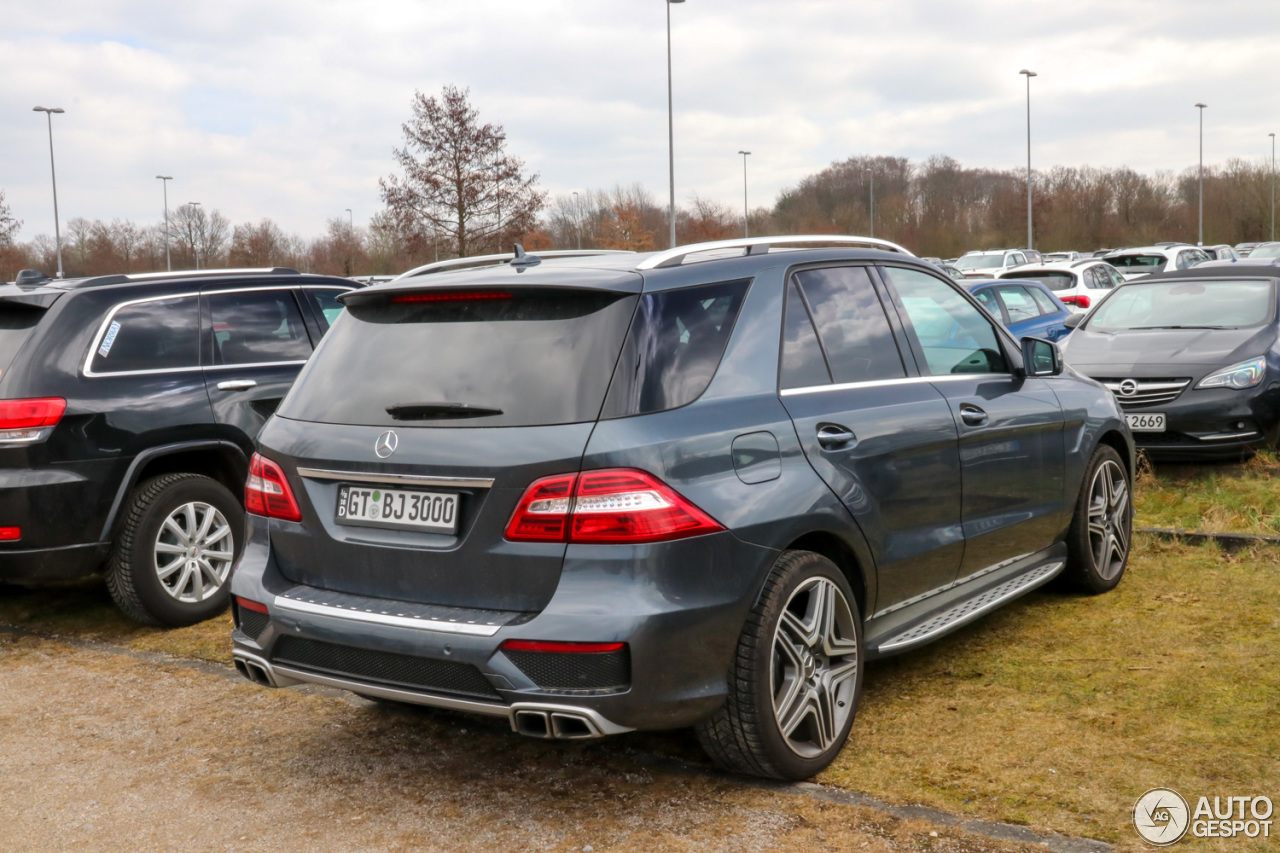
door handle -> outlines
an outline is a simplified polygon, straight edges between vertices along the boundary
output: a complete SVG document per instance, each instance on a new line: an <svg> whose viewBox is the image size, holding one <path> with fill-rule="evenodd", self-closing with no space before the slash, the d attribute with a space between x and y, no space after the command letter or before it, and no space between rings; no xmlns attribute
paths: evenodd
<svg viewBox="0 0 1280 853"><path fill-rule="evenodd" d="M241 379L243 380L228 380L217 383L217 388L224 391L239 390L243 390L255 387L258 383L254 380Z"/></svg>
<svg viewBox="0 0 1280 853"><path fill-rule="evenodd" d="M974 405L968 403L964 403L959 406L961 418L966 425L977 427L987 424L989 420L988 414L980 408Z"/></svg>
<svg viewBox="0 0 1280 853"><path fill-rule="evenodd" d="M839 425L829 424L824 424L817 430L817 440L821 447L829 450L840 449L856 441L855 433L847 428Z"/></svg>

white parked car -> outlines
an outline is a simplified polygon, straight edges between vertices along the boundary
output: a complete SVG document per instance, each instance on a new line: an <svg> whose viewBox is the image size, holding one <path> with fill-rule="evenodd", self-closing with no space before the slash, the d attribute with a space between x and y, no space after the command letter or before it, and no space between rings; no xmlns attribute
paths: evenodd
<svg viewBox="0 0 1280 853"><path fill-rule="evenodd" d="M968 278L994 278L1006 271L1026 264L1028 259L1022 250L989 250L968 252L955 261L955 266Z"/></svg>
<svg viewBox="0 0 1280 853"><path fill-rule="evenodd" d="M1101 260L1089 258L1075 261L1029 265L1023 268L1001 274L998 278L1012 278L1036 281L1047 285L1054 295L1074 312L1087 312L1107 291L1125 282L1119 272L1109 264Z"/></svg>
<svg viewBox="0 0 1280 853"><path fill-rule="evenodd" d="M1054 263L1061 262L1076 261L1081 259L1081 253L1074 251L1050 252L1044 255L1043 260L1047 263Z"/></svg>
<svg viewBox="0 0 1280 853"><path fill-rule="evenodd" d="M1187 269L1202 261L1209 260L1209 255L1200 248L1187 244L1163 244L1145 247L1121 249L1110 253L1104 257L1105 261L1117 269L1126 281L1153 273Z"/></svg>

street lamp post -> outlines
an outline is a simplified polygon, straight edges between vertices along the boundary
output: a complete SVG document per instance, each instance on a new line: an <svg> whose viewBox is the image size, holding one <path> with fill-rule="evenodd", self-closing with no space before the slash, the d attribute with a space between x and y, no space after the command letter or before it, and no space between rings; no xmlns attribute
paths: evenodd
<svg viewBox="0 0 1280 853"><path fill-rule="evenodd" d="M1203 103L1196 103L1195 107L1199 110L1199 156L1198 179L1198 246L1203 246L1203 110L1208 105Z"/></svg>
<svg viewBox="0 0 1280 853"><path fill-rule="evenodd" d="M45 108L37 105L33 110L46 113L48 125L54 210L55 216L55 238L57 258L57 277L61 279L64 275L60 237L60 228L56 189L56 172L54 161L51 118L52 114L64 114L64 108Z"/></svg>
<svg viewBox="0 0 1280 853"><path fill-rule="evenodd" d="M199 248L199 243L198 239L193 239L193 250L195 258L196 271L200 269ZM201 207L201 202L188 202L188 205L194 207ZM199 235L194 235L198 238Z"/></svg>
<svg viewBox="0 0 1280 853"><path fill-rule="evenodd" d="M349 219L349 229L353 231L354 230L352 209L348 208L344 211L348 213Z"/></svg>
<svg viewBox="0 0 1280 853"><path fill-rule="evenodd" d="M870 169L864 169L864 174L869 175L869 192L870 200L869 209L870 237L874 238L874 214L875 210L874 203L874 172Z"/></svg>
<svg viewBox="0 0 1280 853"><path fill-rule="evenodd" d="M172 180L172 176L157 175L156 178L162 180L162 185L164 189L164 214L165 228L164 237L166 253L166 269L171 272L170 237L169 231L170 231L167 201L167 181Z"/></svg>
<svg viewBox="0 0 1280 853"><path fill-rule="evenodd" d="M1026 76L1027 131L1027 249L1033 249L1032 186L1031 153L1031 125L1030 102L1030 79L1039 75L1031 70L1023 69L1019 73Z"/></svg>
<svg viewBox="0 0 1280 853"><path fill-rule="evenodd" d="M1269 133L1272 143L1271 174L1271 241L1275 242L1275 184L1276 180L1275 163L1275 133Z"/></svg>
<svg viewBox="0 0 1280 853"><path fill-rule="evenodd" d="M581 239L580 207L579 206L579 193L573 190L572 194L574 201L574 211L575 227L577 242L577 249L581 250L582 246Z"/></svg>
<svg viewBox="0 0 1280 853"><path fill-rule="evenodd" d="M674 248L676 244L674 167L674 143L673 120L671 29L670 22L670 8L672 4L685 2L685 0L666 0L667 50L669 142L669 179L670 187L669 210L669 233L670 247Z"/></svg>
<svg viewBox="0 0 1280 853"><path fill-rule="evenodd" d="M744 199L744 237L749 237L749 221L748 223L749 214L747 192L747 158L752 152L744 150L739 150L737 153L743 156L743 177Z"/></svg>

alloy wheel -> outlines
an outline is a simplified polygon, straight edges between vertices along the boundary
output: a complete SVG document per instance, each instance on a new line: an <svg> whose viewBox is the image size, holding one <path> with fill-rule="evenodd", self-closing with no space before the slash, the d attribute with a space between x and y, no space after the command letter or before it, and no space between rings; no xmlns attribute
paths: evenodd
<svg viewBox="0 0 1280 853"><path fill-rule="evenodd" d="M154 566L161 585L170 596L183 603L199 603L215 595L227 581L234 557L234 541L230 524L216 507L204 502L189 502L178 507L162 522L154 547Z"/></svg>
<svg viewBox="0 0 1280 853"><path fill-rule="evenodd" d="M802 583L791 595L775 629L772 652L772 690L775 721L788 747L800 757L813 758L828 750L843 731L853 711L858 669L857 636L853 613L843 593L831 580L816 576Z"/></svg>
<svg viewBox="0 0 1280 853"><path fill-rule="evenodd" d="M1123 570L1129 547L1131 514L1128 481L1119 464L1107 458L1097 469L1090 485L1088 509L1088 530L1090 550L1096 570L1103 580L1112 580Z"/></svg>

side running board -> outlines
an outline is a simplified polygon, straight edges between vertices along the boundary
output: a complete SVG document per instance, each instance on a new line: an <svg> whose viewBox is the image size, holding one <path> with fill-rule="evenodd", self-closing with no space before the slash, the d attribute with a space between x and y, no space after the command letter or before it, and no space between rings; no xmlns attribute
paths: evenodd
<svg viewBox="0 0 1280 853"><path fill-rule="evenodd" d="M876 647L876 653L898 652L914 646L925 644L982 616L1010 600L1028 592L1050 580L1063 569L1064 561L1055 560L1002 583L933 616L922 622L909 626L900 633L887 638Z"/></svg>

